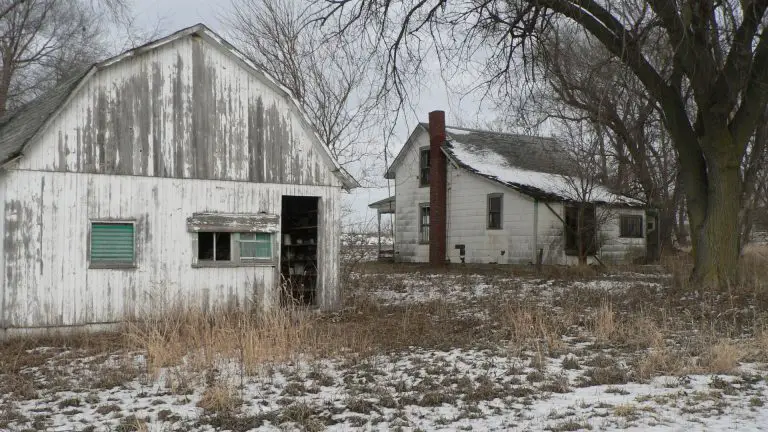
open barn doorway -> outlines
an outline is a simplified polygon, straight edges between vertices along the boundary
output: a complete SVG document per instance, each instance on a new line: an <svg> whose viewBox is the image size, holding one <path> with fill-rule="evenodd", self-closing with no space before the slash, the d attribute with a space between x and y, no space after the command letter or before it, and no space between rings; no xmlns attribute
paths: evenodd
<svg viewBox="0 0 768 432"><path fill-rule="evenodd" d="M281 264L282 296L281 300L283 304L316 305L317 297L317 281L318 269L317 265L318 245L318 215L319 197L283 196L282 201L281 224Z"/></svg>

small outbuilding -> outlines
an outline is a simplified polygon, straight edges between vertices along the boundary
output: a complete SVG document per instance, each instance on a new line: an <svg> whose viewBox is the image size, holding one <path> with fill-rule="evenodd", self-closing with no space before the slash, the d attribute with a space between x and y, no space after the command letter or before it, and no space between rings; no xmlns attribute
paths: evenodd
<svg viewBox="0 0 768 432"><path fill-rule="evenodd" d="M532 264L576 264L581 256L589 262L630 262L654 260L658 253L657 213L639 200L613 192L604 186L592 183L588 194L578 195L580 180L569 173L567 153L561 144L550 138L445 126L443 111L430 112L430 122L417 125L384 176L395 182L395 196L370 205L380 212L395 212L394 259L401 262Z"/></svg>
<svg viewBox="0 0 768 432"><path fill-rule="evenodd" d="M196 25L96 64L0 120L0 229L5 235L0 247L0 335L56 328L110 325L149 310L154 305L180 304L207 310L229 307L272 308L289 301L328 310L339 303L340 200L342 191L358 186L324 146L292 94L206 26Z"/></svg>

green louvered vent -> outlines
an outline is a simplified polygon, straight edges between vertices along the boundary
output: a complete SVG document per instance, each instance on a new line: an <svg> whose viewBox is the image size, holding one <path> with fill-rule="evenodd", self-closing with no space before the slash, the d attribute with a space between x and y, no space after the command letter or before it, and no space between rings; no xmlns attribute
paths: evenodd
<svg viewBox="0 0 768 432"><path fill-rule="evenodd" d="M134 228L133 224L127 223L92 223L91 237L90 260L91 264L104 265L130 265L134 264Z"/></svg>

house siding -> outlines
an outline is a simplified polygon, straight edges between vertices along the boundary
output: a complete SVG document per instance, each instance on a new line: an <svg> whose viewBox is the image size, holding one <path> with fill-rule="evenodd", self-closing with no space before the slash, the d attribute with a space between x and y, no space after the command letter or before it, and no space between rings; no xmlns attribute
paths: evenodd
<svg viewBox="0 0 768 432"><path fill-rule="evenodd" d="M429 245L419 243L419 203L430 203L430 187L419 187L419 149L429 146L429 137L427 131L419 127L419 132L411 137L411 142L406 143L405 152L395 174L396 210L395 255L396 259L403 262L429 262Z"/></svg>
<svg viewBox="0 0 768 432"><path fill-rule="evenodd" d="M196 233L188 233L186 219L197 212L258 213L280 214L282 195L320 196L322 219L338 221L340 191L335 187L172 179L125 176L25 171L13 171L6 174L5 227L4 257L5 263L2 323L5 328L53 327L115 322L147 311L154 305L184 304L210 310L220 307L244 306L266 308L276 305L278 275L275 265L227 268L192 268ZM136 267L132 269L88 269L88 245L90 221L99 219L129 219L135 221L136 245ZM318 236L319 257L318 306L330 309L338 303L337 283L339 239L337 224L320 222L323 227ZM275 241L273 255L280 257L279 242Z"/></svg>
<svg viewBox="0 0 768 432"><path fill-rule="evenodd" d="M504 264L509 263L518 264L532 262L534 255L533 237L534 225L534 200L511 189L449 164L448 175L449 194L448 205L448 255L451 262L460 262L459 250L454 247L462 243L465 247L465 263L495 263ZM487 229L487 196L492 193L502 194L502 229Z"/></svg>
<svg viewBox="0 0 768 432"><path fill-rule="evenodd" d="M537 200L504 185L452 165L449 161L447 183L448 192L447 231L447 259L451 262L461 262L460 250L455 247L463 244L466 263L529 264L536 263L538 251L542 251L542 263L550 265L572 265L578 263L578 257L567 256L564 251L564 229L565 207L562 202L546 202ZM396 228L395 237L396 259L405 262L429 262L428 245L419 244L419 203L429 202L429 187L419 187L419 149L428 146L428 134L424 131L414 134L404 148L400 163L395 170L396 204ZM598 234L600 244L599 259L606 263L625 263L645 255L645 238L619 238L619 217L623 214L645 215L645 209L627 208L613 208L599 206L597 211L604 215ZM502 230L487 229L487 196L493 193L503 194Z"/></svg>
<svg viewBox="0 0 768 432"><path fill-rule="evenodd" d="M599 241L600 246L599 256L602 261L608 263L629 263L637 259L643 259L646 255L646 224L645 209L623 208L602 209L607 212L604 222L601 227ZM643 236L639 238L624 238L620 237L620 219L621 215L633 215L642 216L643 220Z"/></svg>

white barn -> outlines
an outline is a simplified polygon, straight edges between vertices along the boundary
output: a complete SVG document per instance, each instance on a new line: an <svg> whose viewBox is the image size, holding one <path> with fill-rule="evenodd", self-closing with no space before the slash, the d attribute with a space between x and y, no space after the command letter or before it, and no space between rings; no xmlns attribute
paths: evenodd
<svg viewBox="0 0 768 432"><path fill-rule="evenodd" d="M421 123L414 130L384 176L395 181L395 196L369 205L381 214L395 213L394 260L403 262L528 264L535 263L565 265L578 263L577 239L575 230L578 218L575 201L567 189L575 183L566 180L563 170L564 152L555 140L551 139L445 126L443 111L430 112L430 124ZM614 263L643 260L655 254L658 237L655 212L638 200L613 193L599 185L591 189L590 200L595 229L585 233L590 239L589 260Z"/></svg>
<svg viewBox="0 0 768 432"><path fill-rule="evenodd" d="M54 328L108 325L142 313L152 305L180 302L207 310L223 307L275 307L281 300L302 302L323 309L335 308L339 300L338 281L341 192L357 185L332 157L289 92L204 25L196 25L99 63L0 120L0 230L5 234L0 249L0 336Z"/></svg>

